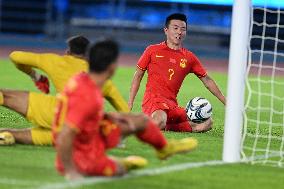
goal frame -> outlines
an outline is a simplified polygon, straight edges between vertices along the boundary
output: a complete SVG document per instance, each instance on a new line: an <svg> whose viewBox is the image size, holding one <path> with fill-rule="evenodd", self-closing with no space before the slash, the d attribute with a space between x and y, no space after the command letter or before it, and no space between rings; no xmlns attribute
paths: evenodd
<svg viewBox="0 0 284 189"><path fill-rule="evenodd" d="M234 0L232 17L231 36L230 42L229 61L228 79L227 86L227 98L226 105L225 122L224 137L223 150L222 161L230 163L239 162L241 159L241 139L242 135L243 113L244 105L245 83L247 60L248 54L249 34L250 22L251 0Z"/></svg>

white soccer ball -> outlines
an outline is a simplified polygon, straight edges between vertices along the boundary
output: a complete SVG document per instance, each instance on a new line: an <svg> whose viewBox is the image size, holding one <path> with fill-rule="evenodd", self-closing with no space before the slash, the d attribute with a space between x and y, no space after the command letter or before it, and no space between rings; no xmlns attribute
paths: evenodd
<svg viewBox="0 0 284 189"><path fill-rule="evenodd" d="M205 121L211 117L212 113L212 107L210 103L207 99L200 97L195 97L188 102L186 106L186 112L188 117L192 122L197 123L201 123Z"/></svg>

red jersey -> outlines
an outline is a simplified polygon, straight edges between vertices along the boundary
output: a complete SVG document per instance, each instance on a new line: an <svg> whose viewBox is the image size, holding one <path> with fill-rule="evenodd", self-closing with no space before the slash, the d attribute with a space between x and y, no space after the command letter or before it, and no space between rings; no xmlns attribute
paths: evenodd
<svg viewBox="0 0 284 189"><path fill-rule="evenodd" d="M101 91L86 73L81 73L70 80L67 84L63 92L59 98L59 103L57 107L57 110L53 127L53 135L55 139L62 126L64 122L78 132L74 140L72 154L73 152L73 159L79 169L84 170L87 164L85 163L94 162L104 154L106 147L101 135L100 128L100 122L103 118L103 97ZM57 168L62 169L63 167L59 159L57 157Z"/></svg>
<svg viewBox="0 0 284 189"><path fill-rule="evenodd" d="M190 73L194 73L198 77L203 77L207 75L206 71L196 56L191 52L184 48L177 50L170 49L165 42L161 42L163 43L148 46L139 60L137 66L140 69L144 71L147 70L148 74L148 78L144 98L144 103L146 101L145 97L150 95L149 94L163 97L176 102L176 98L182 83L185 77Z"/></svg>

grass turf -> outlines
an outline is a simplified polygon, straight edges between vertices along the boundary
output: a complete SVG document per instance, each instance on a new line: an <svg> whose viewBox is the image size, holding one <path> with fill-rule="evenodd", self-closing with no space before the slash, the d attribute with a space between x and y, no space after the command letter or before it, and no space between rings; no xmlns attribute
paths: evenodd
<svg viewBox="0 0 284 189"><path fill-rule="evenodd" d="M245 164L232 164L228 165L208 166L167 173L153 176L144 176L137 178L118 180L109 183L91 184L79 186L74 188L141 188L163 188L168 189L179 188L245 188L249 189L270 188L282 188L284 181L283 169L274 167ZM140 155L147 158L150 162L148 168L158 168L181 163L194 162L203 162L213 160L221 160L223 140L224 114L224 106L202 86L201 82L194 76L191 76L186 79L178 97L180 105L185 105L188 100L196 96L204 96L210 101L213 107L214 128L210 132L201 134L181 133L165 132L166 138L182 138L186 136L193 136L197 138L199 142L199 146L197 150L189 154L178 155L162 162L158 160L155 156L154 150L139 142L133 137L128 138L126 149L115 149L109 152L110 154L122 157L129 155ZM43 147L27 145L17 145L10 147L0 147L0 189L27 188L37 188L42 187L57 188L49 185L54 183L67 184L62 177L58 175L54 168L54 158L55 154L52 147ZM33 84L28 77L20 72L8 61L4 60L0 60L0 88L5 88L37 91ZM31 126L23 117L5 108L0 107L0 128L23 128ZM127 99L132 76L134 72L134 68L124 67L119 69L113 79L123 96ZM226 92L226 75L219 73L210 73L223 91ZM140 105L144 88L145 79L144 79L134 105L133 112L140 112ZM106 102L106 111L113 111L112 107ZM66 185L65 188L70 188Z"/></svg>

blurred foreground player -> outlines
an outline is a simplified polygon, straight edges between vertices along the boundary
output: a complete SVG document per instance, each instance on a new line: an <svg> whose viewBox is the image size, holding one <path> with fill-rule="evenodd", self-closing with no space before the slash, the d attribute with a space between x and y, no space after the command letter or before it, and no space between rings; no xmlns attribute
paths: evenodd
<svg viewBox="0 0 284 189"><path fill-rule="evenodd" d="M147 69L148 75L146 87L142 104L142 111L146 114L151 116L160 127L162 129L180 132L206 132L212 128L212 119L210 118L204 122L200 123L195 123L188 119L184 108L179 107L177 101L177 95L184 79L188 74L193 73L200 79L206 88L224 104L226 100L213 79L209 76L199 60L193 53L182 47L182 43L186 35L187 27L187 19L184 14L177 13L169 15L166 20L164 30L166 37L166 41L158 44L148 46L139 60L137 64L137 68L135 73L133 79L128 102L130 109L132 109L133 103L140 86L140 83Z"/></svg>
<svg viewBox="0 0 284 189"><path fill-rule="evenodd" d="M0 89L0 104L19 113L25 117L35 126L33 128L23 129L0 129L0 145L7 145L12 144L15 142L24 144L45 145L51 145L52 141L51 126L53 121L55 108L57 102L56 97L40 93L15 90L8 90ZM38 80L42 84L37 84L45 93L49 92L49 88L48 79L44 76L37 73L33 68L37 68L45 72L54 84L57 92L61 92L64 86L71 77L79 73L88 71L88 64L85 58L85 54L87 47L89 44L89 40L83 36L74 36L67 40L68 47L65 55L61 56L53 53L35 53L19 51L15 51L10 54L10 57L12 61L20 70L29 75L32 79L37 81L37 78L46 78ZM129 112L127 104L110 79L103 85L103 95L112 105L117 111L125 112Z"/></svg>
<svg viewBox="0 0 284 189"><path fill-rule="evenodd" d="M69 81L64 90L59 97L59 105L58 103L53 130L54 139L57 153L56 166L59 172L69 179L77 179L83 176L109 176L122 175L131 169L145 166L148 162L141 157L133 156L125 158L114 158L106 155L106 150L115 147L122 138L131 134L135 134L140 140L149 144L155 148L160 159L164 159L176 153L185 152L192 150L197 147L197 141L192 138L188 138L180 140L175 140L167 142L158 127L146 116L142 114L136 115L132 114L112 113L104 113L103 106L102 87L107 79L113 75L117 67L118 47L116 43L112 41L101 41L91 46L88 53L90 69L88 74L84 73L78 74Z"/></svg>

